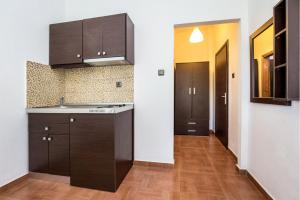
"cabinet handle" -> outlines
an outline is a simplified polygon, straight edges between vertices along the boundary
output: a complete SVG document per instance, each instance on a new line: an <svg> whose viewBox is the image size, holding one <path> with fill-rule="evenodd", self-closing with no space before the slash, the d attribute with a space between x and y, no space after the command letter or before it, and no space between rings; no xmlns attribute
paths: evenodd
<svg viewBox="0 0 300 200"><path fill-rule="evenodd" d="M194 125L198 123L195 122L188 122L188 125Z"/></svg>
<svg viewBox="0 0 300 200"><path fill-rule="evenodd" d="M196 132L196 130L192 129L193 130L188 130L188 132Z"/></svg>
<svg viewBox="0 0 300 200"><path fill-rule="evenodd" d="M193 91L194 96L196 93L196 88L194 86Z"/></svg>
<svg viewBox="0 0 300 200"><path fill-rule="evenodd" d="M99 55L100 57L101 53L100 51L96 53L98 54L96 55Z"/></svg>
<svg viewBox="0 0 300 200"><path fill-rule="evenodd" d="M52 141L52 138L50 137L48 137L48 141Z"/></svg>
<svg viewBox="0 0 300 200"><path fill-rule="evenodd" d="M44 141L48 140L47 139L45 136L41 139Z"/></svg>
<svg viewBox="0 0 300 200"><path fill-rule="evenodd" d="M70 122L74 123L73 122L76 120L74 118L70 118Z"/></svg>
<svg viewBox="0 0 300 200"><path fill-rule="evenodd" d="M191 88L189 88L189 95L191 95Z"/></svg>
<svg viewBox="0 0 300 200"><path fill-rule="evenodd" d="M44 128L45 131L48 131L49 129L48 125L47 127L46 125Z"/></svg>
<svg viewBox="0 0 300 200"><path fill-rule="evenodd" d="M77 54L77 58L80 58L82 56L79 54Z"/></svg>
<svg viewBox="0 0 300 200"><path fill-rule="evenodd" d="M106 55L106 52L104 51L101 53L104 55Z"/></svg>

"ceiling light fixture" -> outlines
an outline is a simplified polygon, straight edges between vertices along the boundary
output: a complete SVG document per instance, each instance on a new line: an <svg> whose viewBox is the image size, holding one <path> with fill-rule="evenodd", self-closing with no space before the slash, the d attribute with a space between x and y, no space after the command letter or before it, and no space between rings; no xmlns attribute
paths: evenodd
<svg viewBox="0 0 300 200"><path fill-rule="evenodd" d="M204 39L203 35L199 28L197 27L196 26L193 30L193 32L191 34L189 39L190 43L199 43L203 41Z"/></svg>

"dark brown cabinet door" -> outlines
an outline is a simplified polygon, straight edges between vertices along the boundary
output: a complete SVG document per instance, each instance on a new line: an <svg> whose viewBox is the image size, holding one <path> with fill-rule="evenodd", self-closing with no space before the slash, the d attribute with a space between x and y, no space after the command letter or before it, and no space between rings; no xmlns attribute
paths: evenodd
<svg viewBox="0 0 300 200"><path fill-rule="evenodd" d="M96 18L88 19L83 21L83 45L84 59L89 59L105 57L118 57L122 56L125 57L126 53L126 14L120 14L118 15L114 15Z"/></svg>
<svg viewBox="0 0 300 200"><path fill-rule="evenodd" d="M103 22L102 26L103 26L102 40L103 48L102 46L103 52L103 57L116 57L125 56L126 54L126 14L122 14L118 15L114 15L105 17L103 17Z"/></svg>
<svg viewBox="0 0 300 200"><path fill-rule="evenodd" d="M181 134L204 135L208 135L209 131L209 63L207 62L195 63L182 63L176 65L175 90L175 134Z"/></svg>
<svg viewBox="0 0 300 200"><path fill-rule="evenodd" d="M71 178L71 185L104 190L111 191L115 191L115 172L114 165L115 167L114 154L114 115L78 114L71 115L70 130L70 144Z"/></svg>
<svg viewBox="0 0 300 200"><path fill-rule="evenodd" d="M198 135L208 135L209 131L209 63L207 62L203 62L199 63L194 63L192 77L193 75L192 102L191 115L191 119L188 125L189 125L189 130L193 132Z"/></svg>
<svg viewBox="0 0 300 200"><path fill-rule="evenodd" d="M69 114L29 114L29 167L30 171L37 172L42 172L60 175L69 175Z"/></svg>
<svg viewBox="0 0 300 200"><path fill-rule="evenodd" d="M75 22L70 22L55 24L50 25L50 53L49 60L50 65L74 64L82 63L82 21L73 21Z"/></svg>
<svg viewBox="0 0 300 200"><path fill-rule="evenodd" d="M48 141L49 143L49 172L52 174L67 176L69 175L69 164L70 160L69 155L69 135L49 135Z"/></svg>
<svg viewBox="0 0 300 200"><path fill-rule="evenodd" d="M191 118L192 92L192 75L193 67L187 63L181 63L183 64L178 64L176 65L175 86L175 132L178 134L187 134L187 124L190 118Z"/></svg>
<svg viewBox="0 0 300 200"><path fill-rule="evenodd" d="M42 172L47 173L48 171L48 147L47 134L31 133L29 135L29 170L33 172Z"/></svg>
<svg viewBox="0 0 300 200"><path fill-rule="evenodd" d="M90 59L97 58L102 56L102 30L103 26L102 25L103 19L104 18L101 17L97 18L87 19L83 21L83 55L84 59Z"/></svg>

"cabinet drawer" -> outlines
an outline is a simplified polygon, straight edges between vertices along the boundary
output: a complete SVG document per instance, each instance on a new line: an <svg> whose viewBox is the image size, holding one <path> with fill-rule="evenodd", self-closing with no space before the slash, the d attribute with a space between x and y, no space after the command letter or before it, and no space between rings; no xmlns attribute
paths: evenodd
<svg viewBox="0 0 300 200"><path fill-rule="evenodd" d="M183 134L200 135L208 135L209 133L209 127L208 123L201 124L195 123L186 123L188 124L184 124L176 125L175 128L175 133L178 134Z"/></svg>
<svg viewBox="0 0 300 200"><path fill-rule="evenodd" d="M69 116L64 114L30 114L29 117L29 132L30 134L34 133L53 134L69 134Z"/></svg>

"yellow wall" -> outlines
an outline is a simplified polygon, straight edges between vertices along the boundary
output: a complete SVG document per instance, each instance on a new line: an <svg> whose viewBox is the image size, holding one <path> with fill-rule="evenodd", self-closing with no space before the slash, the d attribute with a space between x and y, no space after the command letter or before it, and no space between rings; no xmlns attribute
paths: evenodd
<svg viewBox="0 0 300 200"><path fill-rule="evenodd" d="M229 136L228 140L229 144L229 148L238 156L238 140L240 129L239 113L240 108L239 101L240 96L239 75L238 66L240 62L240 56L239 52L240 46L240 31L239 23L227 23L225 24L219 24L213 26L213 32L214 34L213 39L213 43L214 47L211 53L211 65L215 66L215 54L225 43L228 39L229 63L229 69L228 80L229 90L228 88L229 94L229 108L228 112L229 118L229 133L228 131ZM235 73L235 79L232 78L232 73ZM214 66L212 70L213 75L214 73Z"/></svg>
<svg viewBox="0 0 300 200"><path fill-rule="evenodd" d="M259 86L259 95L261 98L262 94L262 57L263 55L272 51L273 51L273 36L274 32L273 29L273 25L272 25L262 33L255 38L254 41L254 59L257 59L258 63L258 68Z"/></svg>
<svg viewBox="0 0 300 200"><path fill-rule="evenodd" d="M174 37L174 62L176 63L195 62L208 61L209 59L209 53L210 43L208 38L210 37L211 33L211 26L201 26L200 29L204 36L204 41L199 43L191 43L189 42L189 38L192 32L194 27L180 28L175 28Z"/></svg>

